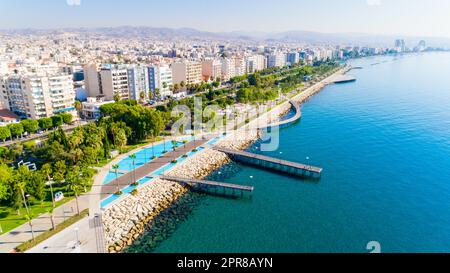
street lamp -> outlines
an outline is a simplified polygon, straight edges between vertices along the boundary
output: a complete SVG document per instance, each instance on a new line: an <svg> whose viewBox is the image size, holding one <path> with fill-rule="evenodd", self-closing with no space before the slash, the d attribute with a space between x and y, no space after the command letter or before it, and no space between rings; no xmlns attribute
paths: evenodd
<svg viewBox="0 0 450 273"><path fill-rule="evenodd" d="M74 249L75 249L81 245L79 238L79 228L77 227L74 229L76 237L76 242L73 248Z"/></svg>

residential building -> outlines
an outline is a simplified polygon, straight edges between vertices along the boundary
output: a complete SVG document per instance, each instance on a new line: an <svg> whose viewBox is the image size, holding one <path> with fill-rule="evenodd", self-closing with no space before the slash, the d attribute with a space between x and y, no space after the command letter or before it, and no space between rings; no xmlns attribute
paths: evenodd
<svg viewBox="0 0 450 273"><path fill-rule="evenodd" d="M153 91L156 98L156 91L159 90L159 96L164 99L173 95L170 86L174 85L173 84L172 70L168 64L158 64L160 65L150 66L149 69L149 79L150 89Z"/></svg>
<svg viewBox="0 0 450 273"><path fill-rule="evenodd" d="M20 117L11 111L10 111L7 109L1 109L0 107L0 126L6 126L6 125L20 122Z"/></svg>
<svg viewBox="0 0 450 273"><path fill-rule="evenodd" d="M277 52L279 53L273 53L268 56L268 68L279 67L284 67L286 64L286 58L285 54L281 53Z"/></svg>
<svg viewBox="0 0 450 273"><path fill-rule="evenodd" d="M87 89L87 93L88 97L98 97L103 96L102 92L100 89L100 76L98 66L95 64L88 64L83 67L85 86L86 91Z"/></svg>
<svg viewBox="0 0 450 273"><path fill-rule="evenodd" d="M202 79L202 66L201 62L191 61L184 61L186 62L182 62L174 63L172 64L173 82L175 84L179 84L183 82L187 84L196 84L201 83Z"/></svg>
<svg viewBox="0 0 450 273"><path fill-rule="evenodd" d="M222 80L224 81L228 81L236 75L235 70L236 69L235 62L233 58L223 58L222 61Z"/></svg>
<svg viewBox="0 0 450 273"><path fill-rule="evenodd" d="M91 120L96 120L100 118L101 116L101 112L100 107L107 104L114 103L114 101L104 101L103 98L96 98L91 97L87 98L87 101L82 103L81 117L84 119Z"/></svg>
<svg viewBox="0 0 450 273"><path fill-rule="evenodd" d="M212 78L214 80L218 78L222 79L222 64L220 60L216 59L212 59L210 60L206 60L202 62L202 74L205 79L208 80Z"/></svg>
<svg viewBox="0 0 450 273"><path fill-rule="evenodd" d="M291 65L298 64L300 60L299 55L299 53L297 52L289 52L291 53L287 53L286 58L287 63Z"/></svg>
<svg viewBox="0 0 450 273"><path fill-rule="evenodd" d="M113 100L116 94L118 95L121 100L131 99L130 92L129 82L128 77L128 70L125 66L112 65L108 65L101 68L100 73L100 87L101 93L105 98L105 100ZM91 96L91 94L88 95Z"/></svg>
<svg viewBox="0 0 450 273"><path fill-rule="evenodd" d="M254 55L247 57L246 62L246 72L249 74L255 73L255 72L263 70L266 68L266 59L263 55L257 54L258 55Z"/></svg>
<svg viewBox="0 0 450 273"><path fill-rule="evenodd" d="M149 98L150 85L149 80L149 71L148 67L139 65L135 65L128 68L128 74L129 86L130 98L136 100L140 100L141 93L143 92L147 101Z"/></svg>
<svg viewBox="0 0 450 273"><path fill-rule="evenodd" d="M18 115L22 118L37 119L47 117L64 112L69 112L75 115L76 113L74 105L75 101L75 94L72 77L71 75L61 74L62 73L49 75L48 74L15 74L9 75L2 80L2 94L7 94L9 109Z"/></svg>

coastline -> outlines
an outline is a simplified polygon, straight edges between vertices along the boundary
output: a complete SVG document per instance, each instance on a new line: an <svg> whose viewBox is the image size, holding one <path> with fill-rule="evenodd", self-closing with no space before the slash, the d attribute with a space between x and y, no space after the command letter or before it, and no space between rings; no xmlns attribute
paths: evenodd
<svg viewBox="0 0 450 273"><path fill-rule="evenodd" d="M162 212L167 209L189 191L189 186L182 186L176 183L156 178L150 183L139 188L138 194L128 196L116 204L106 209L103 215L103 222L107 249L109 253L121 252L129 246L145 232L146 226ZM258 128L262 120L265 124L269 124L278 120L288 112L291 107L288 99L269 111L263 114L246 125L242 127L218 141L215 145L225 148L241 150L245 149L258 140L260 136ZM207 176L212 172L230 162L230 158L226 154L207 148L197 154L176 166L171 170L167 172L167 175L180 177L201 179ZM338 75L346 74L350 68L345 66L323 80L309 87L300 93L293 96L290 100L296 101L302 104L319 92L328 85L334 83L334 78Z"/></svg>

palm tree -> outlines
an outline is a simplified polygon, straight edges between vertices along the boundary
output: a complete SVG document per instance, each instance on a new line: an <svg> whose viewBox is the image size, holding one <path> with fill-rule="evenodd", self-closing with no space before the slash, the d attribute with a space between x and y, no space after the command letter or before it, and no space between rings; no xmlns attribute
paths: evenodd
<svg viewBox="0 0 450 273"><path fill-rule="evenodd" d="M173 151L175 151L177 147L178 142L174 140L171 141L171 142L173 149Z"/></svg>
<svg viewBox="0 0 450 273"><path fill-rule="evenodd" d="M119 93L115 93L114 96L114 100L115 102L119 102L121 99L121 97Z"/></svg>
<svg viewBox="0 0 450 273"><path fill-rule="evenodd" d="M75 107L77 111L79 117L78 121L80 122L81 116L82 107L82 103L80 101L76 100L75 103Z"/></svg>
<svg viewBox="0 0 450 273"><path fill-rule="evenodd" d="M53 208L55 208L55 204L53 188L52 186L53 182L50 176L52 171L52 168L50 164L47 164L43 165L41 170L47 175L47 177L49 184L51 193L52 201Z"/></svg>
<svg viewBox="0 0 450 273"><path fill-rule="evenodd" d="M83 182L80 176L80 169L78 166L74 166L66 175L66 181L68 184L68 189L74 192L75 197L76 201L77 210L77 214L80 215L79 200L79 194L81 191L82 186L83 188Z"/></svg>
<svg viewBox="0 0 450 273"><path fill-rule="evenodd" d="M54 209L52 208L48 210L49 215L50 213L50 217L52 228L52 230L55 230L55 226L54 215Z"/></svg>
<svg viewBox="0 0 450 273"><path fill-rule="evenodd" d="M164 150L163 152L164 154L167 153L166 146L166 140L163 136Z"/></svg>
<svg viewBox="0 0 450 273"><path fill-rule="evenodd" d="M155 141L154 130L150 130L150 133L152 137L152 159L153 161L156 157L155 154L154 145Z"/></svg>
<svg viewBox="0 0 450 273"><path fill-rule="evenodd" d="M131 159L132 159L133 171L132 180L132 184L136 182L135 173L135 161L137 157L136 154L133 154L128 157Z"/></svg>
<svg viewBox="0 0 450 273"><path fill-rule="evenodd" d="M118 179L118 169L121 167L117 164L113 165L112 167L115 173L117 190L116 194L120 193L120 187Z"/></svg>
<svg viewBox="0 0 450 273"><path fill-rule="evenodd" d="M25 218L28 221L30 228L32 236L32 240L35 241L35 237L32 223L32 219L31 219L30 215L26 215Z"/></svg>
<svg viewBox="0 0 450 273"><path fill-rule="evenodd" d="M140 102L143 103L145 99L145 92L143 91L141 92L140 93Z"/></svg>

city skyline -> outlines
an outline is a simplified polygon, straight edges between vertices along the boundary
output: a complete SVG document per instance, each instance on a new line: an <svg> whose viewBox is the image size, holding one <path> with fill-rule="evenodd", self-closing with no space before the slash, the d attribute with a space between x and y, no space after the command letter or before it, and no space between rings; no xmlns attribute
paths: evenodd
<svg viewBox="0 0 450 273"><path fill-rule="evenodd" d="M376 35L394 35L450 38L450 24L445 11L450 9L450 2L443 0L424 1L420 0L407 1L379 0L314 1L292 0L271 1L267 0L260 1L250 0L242 2L232 0L225 3L201 0L187 1L171 0L162 2L134 0L130 1L80 0L51 0L36 1L24 0L14 1L0 0L0 29L18 29L29 28L42 29L82 27L91 28L99 27L138 26L177 28L191 28L211 32L235 32L274 33L299 30L326 33L362 33ZM21 21L17 21L17 14L21 14ZM118 10L122 11L120 16L116 16Z"/></svg>

